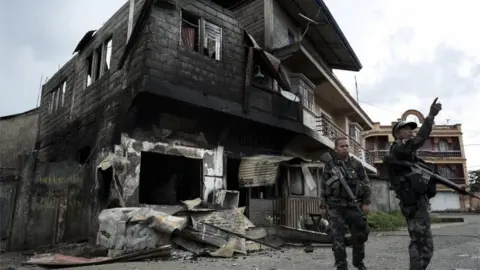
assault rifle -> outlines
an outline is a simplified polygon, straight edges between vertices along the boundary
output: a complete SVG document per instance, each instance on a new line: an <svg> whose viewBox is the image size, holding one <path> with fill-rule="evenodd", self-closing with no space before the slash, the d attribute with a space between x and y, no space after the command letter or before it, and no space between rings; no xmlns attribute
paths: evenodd
<svg viewBox="0 0 480 270"><path fill-rule="evenodd" d="M338 166L334 161L330 154L327 152L321 155L319 159L331 168L333 175L330 179L326 180L327 185L330 185L337 181L339 181L349 196L355 203L356 207L361 214L366 226L367 222L366 217L363 212L358 205L357 200L355 196L346 181L346 177L351 178L351 176L346 167L343 161L341 161L341 166Z"/></svg>
<svg viewBox="0 0 480 270"><path fill-rule="evenodd" d="M480 197L468 191L460 186L445 178L436 173L430 168L425 164L419 162L415 163L404 161L400 161L395 159L388 155L384 157L384 163L388 166L392 165L395 166L400 166L409 168L411 170L411 174L417 175L416 179L423 184L427 184L430 181L434 181L438 184L440 184L457 192L463 195L473 197L480 200Z"/></svg>

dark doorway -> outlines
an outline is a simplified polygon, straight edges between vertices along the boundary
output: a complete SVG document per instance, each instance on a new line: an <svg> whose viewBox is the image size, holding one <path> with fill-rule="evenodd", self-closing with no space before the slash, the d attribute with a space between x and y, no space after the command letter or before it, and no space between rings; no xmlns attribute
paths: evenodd
<svg viewBox="0 0 480 270"><path fill-rule="evenodd" d="M247 188L240 188L239 185L239 177L238 179L239 172L239 168L241 161L241 159L233 158L227 158L227 189L230 190L235 190L239 191L239 207L242 207L247 206L247 196L248 192ZM248 210L247 208L244 213L247 214Z"/></svg>
<svg viewBox="0 0 480 270"><path fill-rule="evenodd" d="M192 159L181 156L166 155L153 152L141 152L141 158L139 188L139 203L144 204L167 205L172 205L179 204L181 201L194 199L200 196L201 184L203 177L203 164L202 159Z"/></svg>

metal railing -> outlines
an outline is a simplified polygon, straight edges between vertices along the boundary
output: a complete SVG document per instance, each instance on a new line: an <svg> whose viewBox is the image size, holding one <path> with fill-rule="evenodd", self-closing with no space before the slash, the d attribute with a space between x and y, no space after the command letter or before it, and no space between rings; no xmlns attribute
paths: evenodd
<svg viewBox="0 0 480 270"><path fill-rule="evenodd" d="M445 158L462 157L462 155L461 151L457 150L440 151L422 150L418 150L417 153L418 156L424 158ZM369 150L373 155L376 159L383 159L383 157L389 153L389 150Z"/></svg>
<svg viewBox="0 0 480 270"><path fill-rule="evenodd" d="M456 176L452 177L448 177L447 179L448 179L454 183L459 185L463 185L467 184L467 182L465 178L466 177L461 177Z"/></svg>
<svg viewBox="0 0 480 270"><path fill-rule="evenodd" d="M321 117L316 117L316 131L320 133L323 136L328 138L333 141L339 137L345 137L349 138L350 142L350 146L349 151L357 157L365 161L370 165L374 165L375 158L371 153L361 146L361 144L354 139L349 136L349 135L336 125L330 120L324 117L320 116Z"/></svg>

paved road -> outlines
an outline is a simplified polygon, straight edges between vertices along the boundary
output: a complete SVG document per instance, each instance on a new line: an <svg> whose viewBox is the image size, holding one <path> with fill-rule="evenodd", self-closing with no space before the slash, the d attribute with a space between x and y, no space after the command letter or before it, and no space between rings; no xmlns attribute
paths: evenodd
<svg viewBox="0 0 480 270"><path fill-rule="evenodd" d="M281 270L297 270L334 269L331 248L317 248L313 253L307 254L300 248L292 248L277 252L271 252L232 259L202 259L195 262L149 262L110 265L80 268L84 270L100 269L105 270L134 269L150 269L155 270L164 269L173 270L177 269L188 270L202 269L217 270ZM467 223L462 225L450 224L438 225L434 227L435 243L436 250L431 264L428 269L442 270L465 269L480 270L480 215L468 215L464 216ZM375 270L396 269L401 270L408 269L408 260L407 247L409 239L405 231L373 236L368 243L366 262L370 269ZM348 256L351 258L351 249Z"/></svg>
<svg viewBox="0 0 480 270"><path fill-rule="evenodd" d="M183 261L149 262L143 262L75 268L81 270L91 270L95 269L110 270L136 269L141 270L173 270L177 269L186 270L206 269L213 270L300 270L327 269L334 269L333 264L332 252L330 248L316 248L314 252L309 254L305 253L302 248L290 248L277 252L265 252L253 255L231 259L220 259L202 258L195 262ZM435 244L435 252L434 257L428 269L443 270L463 269L480 270L480 215L467 215L463 217L468 223L460 225L445 224L434 226ZM409 240L406 231L400 231L387 234L375 235L371 237L367 245L367 255L366 262L369 269L376 270L395 269L402 270L408 269L408 260L407 247ZM349 250L349 260L351 257L351 250Z"/></svg>

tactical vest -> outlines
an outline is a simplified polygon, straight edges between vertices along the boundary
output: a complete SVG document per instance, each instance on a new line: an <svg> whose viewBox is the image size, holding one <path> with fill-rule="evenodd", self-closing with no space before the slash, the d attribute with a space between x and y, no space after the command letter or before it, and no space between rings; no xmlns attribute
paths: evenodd
<svg viewBox="0 0 480 270"><path fill-rule="evenodd" d="M398 168L395 166L390 166L388 169L388 177L391 187L395 192L398 198L404 206L412 205L416 205L418 202L420 197L427 195L429 192L429 187L425 185L416 182L412 183L408 176L410 170L403 168ZM396 151L394 158L401 161L407 161L413 163L420 162L420 160L416 154L417 153L403 153ZM395 145L402 142L395 141L390 148L390 154L392 154L392 150Z"/></svg>
<svg viewBox="0 0 480 270"><path fill-rule="evenodd" d="M343 205L353 205L357 202L352 201L346 190L344 188L339 180L338 180L328 185L327 183L326 187L325 194L327 198L327 203L330 202ZM356 198L360 198L363 194L363 189L359 188L360 184L359 181L359 177L357 173L357 169L358 165L356 161L350 160L345 164L347 172L345 179L353 194L356 195ZM329 179L325 179L326 182Z"/></svg>

